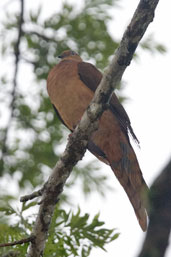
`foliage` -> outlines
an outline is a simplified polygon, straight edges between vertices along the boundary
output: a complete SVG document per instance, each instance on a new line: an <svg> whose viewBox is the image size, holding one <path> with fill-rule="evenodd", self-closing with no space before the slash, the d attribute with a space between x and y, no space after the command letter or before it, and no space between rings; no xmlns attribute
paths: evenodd
<svg viewBox="0 0 171 257"><path fill-rule="evenodd" d="M89 256L91 250L95 247L99 247L104 250L105 250L104 246L109 243L116 239L120 235L112 229L108 229L104 227L104 222L99 220L99 214L95 215L91 221L88 214L81 215L81 212L79 208L76 214L75 214L70 211L66 212L65 210L61 209L57 206L54 213L53 218L49 232L48 242L45 251L44 256L59 256L63 257L70 256L80 256L84 257ZM9 221L0 218L0 231L4 231L0 235L0 242L11 242L25 238L30 234L34 221L34 216L33 211L30 216L25 216L24 213L29 209L35 206L36 202L31 202L23 205L21 210L16 210L9 202L7 206L1 206L0 213L7 217L11 218L11 215L13 215L13 219L17 222L13 222L13 226L9 225ZM14 247L9 247L9 251L17 252L17 256L25 256L27 248L27 244L22 245L18 245ZM8 251L4 248L0 248L0 256Z"/></svg>
<svg viewBox="0 0 171 257"><path fill-rule="evenodd" d="M80 210L79 208L76 214L70 212L67 213L63 210L56 209L51 226L50 233L48 240L47 247L45 250L45 256L49 256L50 254L55 253L53 256L59 256L63 257L68 256L80 256L84 257L89 256L91 250L95 247L99 247L105 250L104 245L109 243L117 238L119 234L115 233L113 229L107 229L103 227L104 222L99 221L99 214L95 215L91 222L89 220L89 214L85 213L83 216L80 214Z"/></svg>

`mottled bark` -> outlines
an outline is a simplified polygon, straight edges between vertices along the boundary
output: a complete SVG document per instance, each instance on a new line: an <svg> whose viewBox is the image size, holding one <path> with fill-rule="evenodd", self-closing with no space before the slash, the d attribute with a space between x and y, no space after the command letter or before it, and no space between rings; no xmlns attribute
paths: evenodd
<svg viewBox="0 0 171 257"><path fill-rule="evenodd" d="M167 248L169 242L169 238L171 227L171 159L167 165L151 186L149 198L150 213L149 220L150 218L147 234L141 252L138 257L163 257Z"/></svg>

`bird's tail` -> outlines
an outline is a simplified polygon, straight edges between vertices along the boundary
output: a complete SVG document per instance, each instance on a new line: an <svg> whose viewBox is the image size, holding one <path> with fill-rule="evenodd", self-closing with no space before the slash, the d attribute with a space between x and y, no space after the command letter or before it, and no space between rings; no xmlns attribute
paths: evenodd
<svg viewBox="0 0 171 257"><path fill-rule="evenodd" d="M123 154L123 158L118 162L110 161L110 164L115 175L124 189L133 207L138 220L141 227L143 231L147 231L147 212L145 206L145 202L146 195L148 188L143 178L137 159L133 149L129 146L123 143L122 147L124 152Z"/></svg>

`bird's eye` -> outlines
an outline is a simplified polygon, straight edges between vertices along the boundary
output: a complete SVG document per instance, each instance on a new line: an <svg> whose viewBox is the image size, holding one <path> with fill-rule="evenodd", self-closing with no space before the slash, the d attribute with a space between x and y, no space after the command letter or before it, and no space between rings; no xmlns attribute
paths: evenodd
<svg viewBox="0 0 171 257"><path fill-rule="evenodd" d="M75 55L75 52L73 51L70 52L72 53L70 54Z"/></svg>
<svg viewBox="0 0 171 257"><path fill-rule="evenodd" d="M75 51L71 51L72 56L73 55L77 55Z"/></svg>

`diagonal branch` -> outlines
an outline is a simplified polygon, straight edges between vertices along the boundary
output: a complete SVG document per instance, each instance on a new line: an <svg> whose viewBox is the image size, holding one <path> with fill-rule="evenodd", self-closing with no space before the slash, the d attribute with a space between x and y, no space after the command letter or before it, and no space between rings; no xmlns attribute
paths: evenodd
<svg viewBox="0 0 171 257"><path fill-rule="evenodd" d="M13 84L13 88L11 94L12 99L11 101L10 108L10 112L8 124L5 132L2 145L3 145L2 150L2 161L4 158L5 153L6 155L7 149L7 141L8 135L12 120L14 116L15 102L16 97L17 79L18 71L19 67L20 53L20 48L21 38L23 34L23 30L22 28L24 21L24 0L20 0L20 14L18 22L18 35L16 43L14 47L15 63L14 62L15 69L14 67Z"/></svg>
<svg viewBox="0 0 171 257"><path fill-rule="evenodd" d="M106 73L105 73L92 101L72 135L62 156L53 170L45 186L39 211L33 230L33 234L35 238L34 244L31 244L28 251L27 257L36 257L43 256L44 249L49 227L55 206L55 205L59 198L60 193L63 191L63 187L73 168L79 160L81 160L86 150L87 143L92 133L98 127L98 119L104 110L112 92L118 83L120 81L125 70L130 63L137 46L154 16L154 12L159 0L141 0L137 8L131 21L124 34L119 47Z"/></svg>
<svg viewBox="0 0 171 257"><path fill-rule="evenodd" d="M151 188L150 193L150 214L149 218L150 220L148 229L147 233L142 250L138 257L146 257L150 256L157 257L164 257L166 249L168 245L169 237L171 229L171 159L161 173L154 182Z"/></svg>

